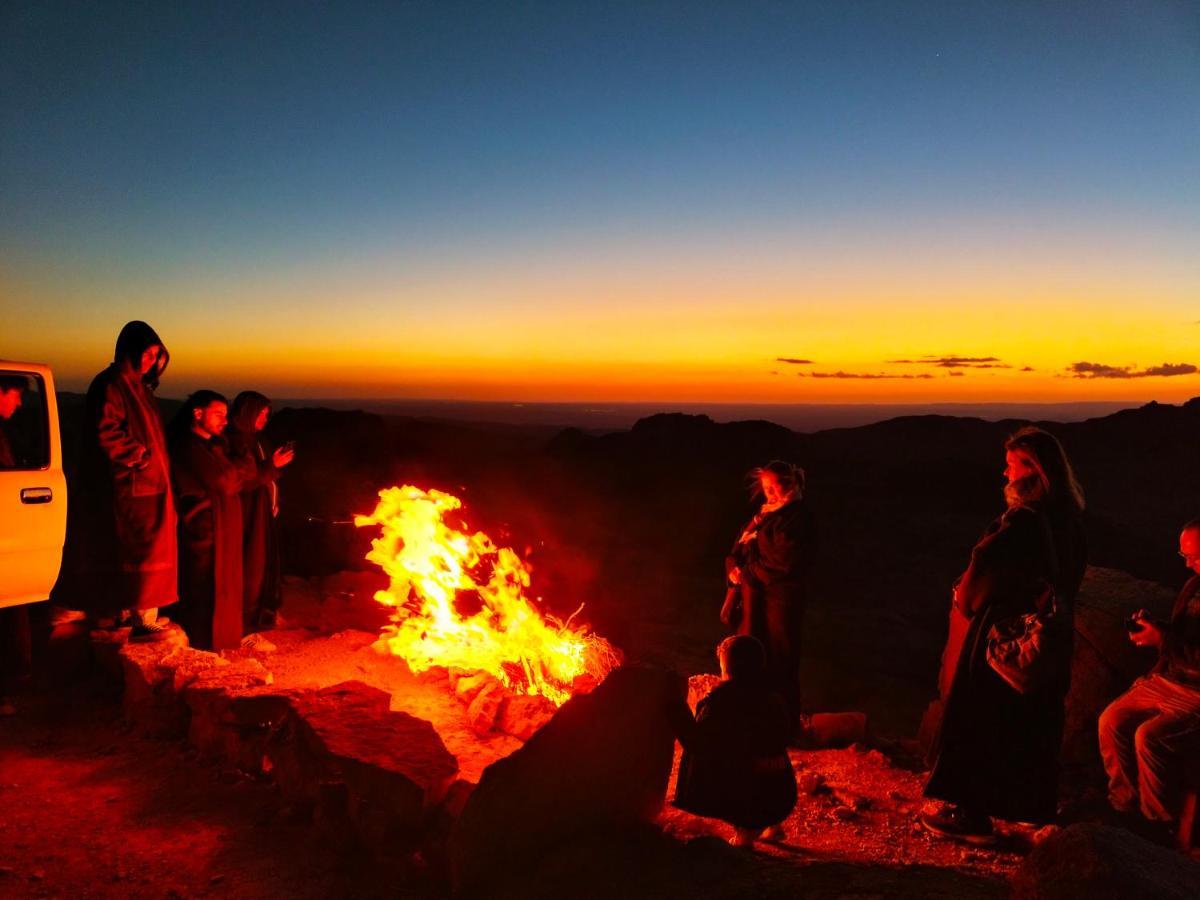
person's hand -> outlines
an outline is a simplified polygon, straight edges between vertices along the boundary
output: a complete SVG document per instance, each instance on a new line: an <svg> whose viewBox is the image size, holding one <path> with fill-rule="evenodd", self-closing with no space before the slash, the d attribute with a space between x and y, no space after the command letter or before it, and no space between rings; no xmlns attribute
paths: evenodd
<svg viewBox="0 0 1200 900"><path fill-rule="evenodd" d="M735 566L729 570L728 577L729 582L734 585L738 585L742 584L742 573L740 568Z"/></svg>
<svg viewBox="0 0 1200 900"><path fill-rule="evenodd" d="M273 453L272 459L273 465L277 468L282 468L288 465L294 459L295 453L294 449L283 447L279 447Z"/></svg>
<svg viewBox="0 0 1200 900"><path fill-rule="evenodd" d="M1160 647L1163 640L1163 631L1161 626L1150 618L1145 610L1141 610L1132 617L1138 626L1137 630L1130 632L1130 640L1136 645L1142 647Z"/></svg>

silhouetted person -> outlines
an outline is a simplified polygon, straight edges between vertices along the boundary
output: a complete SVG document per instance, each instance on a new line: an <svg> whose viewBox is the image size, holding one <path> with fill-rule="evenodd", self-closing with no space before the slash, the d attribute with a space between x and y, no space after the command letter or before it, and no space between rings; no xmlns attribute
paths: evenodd
<svg viewBox="0 0 1200 900"><path fill-rule="evenodd" d="M132 321L123 328L117 340L113 363L94 379L87 393L78 467L69 487L68 520L62 570L51 599L59 606L88 612L96 624L103 626L119 622L124 612L132 618L134 640L154 640L165 636L165 626L157 620L157 609L175 602L177 575L176 519L163 424L154 394L170 357L157 333L144 322Z"/></svg>
<svg viewBox="0 0 1200 900"><path fill-rule="evenodd" d="M764 498L760 509L743 530L725 562L729 588L720 618L739 634L756 636L766 648L768 674L772 685L784 698L793 731L800 718L799 654L807 593L806 580L813 550L814 530L810 512L802 500L806 477L802 468L783 461L774 461L751 473L756 494Z"/></svg>
<svg viewBox="0 0 1200 900"><path fill-rule="evenodd" d="M684 750L677 779L674 805L694 814L721 819L736 827L735 846L749 846L760 833L769 838L783 837L781 824L795 806L797 797L794 771L787 753L790 728L783 699L768 685L764 647L753 637L740 635L726 638L718 649L723 681L698 704L694 721L686 706L675 712L677 733Z"/></svg>
<svg viewBox="0 0 1200 900"><path fill-rule="evenodd" d="M242 637L242 512L240 496L244 476L228 455L223 435L227 424L227 402L222 395L204 389L191 395L171 425L171 447L174 480L179 516L179 617L193 646L203 649L220 650L239 647Z"/></svg>
<svg viewBox="0 0 1200 900"><path fill-rule="evenodd" d="M1150 821L1169 822L1178 820L1184 787L1181 782L1185 766L1200 760L1200 518L1185 525L1179 539L1179 552L1193 574L1177 597L1169 622L1156 622L1144 609L1135 615L1130 638L1135 644L1159 650L1155 668L1106 708L1099 720L1100 751L1109 779L1109 798L1114 808L1124 812L1140 811Z"/></svg>
<svg viewBox="0 0 1200 900"><path fill-rule="evenodd" d="M14 697L23 678L29 673L29 629L28 612L24 604L16 606L0 608L0 716L11 716L17 712ZM0 378L0 469L16 469L17 463L7 433L7 424L21 406L26 383L22 376L2 374Z"/></svg>
<svg viewBox="0 0 1200 900"><path fill-rule="evenodd" d="M27 386L25 378L19 375L0 374L0 469L16 469L17 462L8 433L8 423L22 405L23 394Z"/></svg>
<svg viewBox="0 0 1200 900"><path fill-rule="evenodd" d="M241 495L243 518L243 618L245 630L251 632L274 627L281 602L281 577L278 514L278 480L282 469L292 461L294 454L289 447L272 448L262 434L271 412L270 400L259 392L245 391L236 397L232 406L227 434L232 459L246 470Z"/></svg>
<svg viewBox="0 0 1200 900"><path fill-rule="evenodd" d="M938 812L921 817L924 825L935 834L983 844L993 839L992 817L1035 823L1051 822L1056 812L1059 750L1064 722L1064 702L1069 684L1073 625L1073 604L1087 564L1081 521L1084 498L1060 443L1047 432L1027 426L1006 441L1007 512L989 527L973 550L969 566L954 588L950 630L939 681L944 701L944 714L932 755L932 768L925 795L947 801ZM1033 612L1047 617L1054 639L1047 644L1044 681L1023 694L999 676L987 661L988 637L993 626Z"/></svg>

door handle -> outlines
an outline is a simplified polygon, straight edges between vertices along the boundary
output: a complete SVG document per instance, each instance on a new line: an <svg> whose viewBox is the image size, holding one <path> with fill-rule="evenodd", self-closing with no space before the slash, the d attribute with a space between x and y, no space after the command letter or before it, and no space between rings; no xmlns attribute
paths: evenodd
<svg viewBox="0 0 1200 900"><path fill-rule="evenodd" d="M20 499L23 504L43 504L51 502L53 498L53 492L51 488L47 487L33 487L31 488L23 488L20 493Z"/></svg>

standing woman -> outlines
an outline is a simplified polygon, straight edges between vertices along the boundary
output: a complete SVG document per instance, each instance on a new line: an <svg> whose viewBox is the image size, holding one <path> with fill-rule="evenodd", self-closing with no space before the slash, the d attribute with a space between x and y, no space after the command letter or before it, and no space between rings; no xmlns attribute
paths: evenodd
<svg viewBox="0 0 1200 900"><path fill-rule="evenodd" d="M282 469L292 461L294 454L290 448L283 447L272 450L262 434L271 412L269 399L260 393L245 390L236 397L231 410L228 434L231 456L238 465L246 470L241 495L243 519L243 618L245 630L251 632L274 628L281 599L281 577L278 520L278 480Z"/></svg>
<svg viewBox="0 0 1200 900"><path fill-rule="evenodd" d="M240 497L244 474L229 457L222 433L226 430L228 410L225 398L212 390L201 390L191 395L173 421L171 439L174 485L178 503L180 560L179 571L180 618L193 646L210 651L238 648L242 638L242 513Z"/></svg>
<svg viewBox="0 0 1200 900"><path fill-rule="evenodd" d="M780 693L786 704L790 729L796 729L800 715L799 653L806 595L807 570L813 553L814 533L811 515L803 499L805 472L798 466L778 460L750 472L755 495L764 498L759 511L744 528L725 562L729 588L721 615L722 621L739 633L757 637L767 650L767 668L772 688Z"/></svg>
<svg viewBox="0 0 1200 900"><path fill-rule="evenodd" d="M95 377L87 393L79 459L71 484L63 565L51 598L59 606L88 612L98 625L112 625L128 615L133 624L132 640L157 640L166 636L165 626L157 620L157 608L176 602L177 557L176 518L163 425L154 392L169 361L168 352L156 332L145 322L133 321L124 326L117 339L113 363Z"/></svg>
<svg viewBox="0 0 1200 900"><path fill-rule="evenodd" d="M954 588L950 630L938 685L944 702L943 720L932 750L932 769L924 794L945 801L940 811L923 816L924 827L938 835L981 844L993 840L992 818L1047 824L1056 814L1059 752L1064 722L1064 702L1069 685L1073 628L1073 603L1087 565L1082 525L1083 496L1060 442L1047 432L1026 426L1006 442L1006 512L990 525L972 552L970 564ZM1044 675L1021 691L1000 676L989 660L989 635L993 626L1010 624L1033 612L1046 621L1046 642L1037 660Z"/></svg>

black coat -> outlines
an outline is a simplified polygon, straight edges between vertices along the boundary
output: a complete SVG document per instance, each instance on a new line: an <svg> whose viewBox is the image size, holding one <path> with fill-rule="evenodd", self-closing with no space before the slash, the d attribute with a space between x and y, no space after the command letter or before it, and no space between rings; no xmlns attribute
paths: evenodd
<svg viewBox="0 0 1200 900"><path fill-rule="evenodd" d="M1009 820L1044 823L1054 819L1057 800L1058 759L1064 720L1064 701L1069 686L1073 605L1087 562L1079 516L1069 512L1051 515L1045 508L1024 506L1011 509L990 526L973 550L970 565L957 584L941 680L944 705L943 719L931 753L932 767L925 795L968 806L971 810ZM1048 586L1052 587L1064 638L1056 647L1055 677L1041 689L1025 695L1015 691L986 662L987 634L995 623L1034 611L1044 612Z"/></svg>
<svg viewBox="0 0 1200 900"><path fill-rule="evenodd" d="M796 498L778 509L755 518L742 530L755 532L752 539L736 542L726 560L726 573L736 567L741 570L740 615L736 625L736 633L754 636L762 642L766 650L769 675L772 685L784 698L793 727L800 714L799 667L803 620L807 597L806 581L814 550L815 530L807 504Z"/></svg>
<svg viewBox="0 0 1200 900"><path fill-rule="evenodd" d="M695 814L720 819L742 828L762 829L783 821L793 809L797 798L794 771L787 753L789 730L783 700L763 684L724 681L698 704L696 719L686 716L680 728L680 740L684 749L677 778L674 805Z"/></svg>
<svg viewBox="0 0 1200 900"><path fill-rule="evenodd" d="M202 649L220 650L238 647L243 634L242 607L242 515L240 492L244 478L241 470L228 457L223 440L218 438L207 440L190 431L173 440L171 450L179 520L180 573L179 578L180 607L178 614L193 645Z"/></svg>

